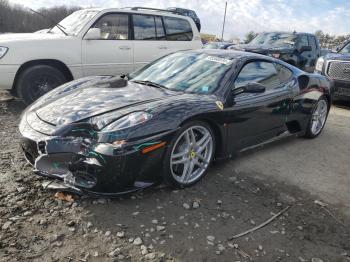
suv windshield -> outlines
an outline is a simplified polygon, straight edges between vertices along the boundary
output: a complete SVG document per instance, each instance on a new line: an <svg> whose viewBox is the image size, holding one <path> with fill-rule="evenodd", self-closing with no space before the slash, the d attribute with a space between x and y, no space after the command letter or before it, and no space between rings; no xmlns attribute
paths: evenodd
<svg viewBox="0 0 350 262"><path fill-rule="evenodd" d="M339 52L339 53L344 54L350 54L350 43L349 43L343 47Z"/></svg>
<svg viewBox="0 0 350 262"><path fill-rule="evenodd" d="M82 29L86 24L89 21L99 12L95 10L80 10L73 13L62 20L59 24L65 32L69 35L77 35ZM47 32L52 33L61 33L62 35L62 31L56 25L51 29Z"/></svg>
<svg viewBox="0 0 350 262"><path fill-rule="evenodd" d="M295 45L296 39L296 35L291 33L261 33L263 34L259 34L248 44L261 45L279 45L284 44Z"/></svg>
<svg viewBox="0 0 350 262"><path fill-rule="evenodd" d="M233 60L222 57L209 55L202 53L190 53L178 52L164 57L146 66L140 70L130 75L129 80L137 82L144 81L151 82L168 89L192 93L205 94L212 93L217 87L223 78L225 74L231 67Z"/></svg>

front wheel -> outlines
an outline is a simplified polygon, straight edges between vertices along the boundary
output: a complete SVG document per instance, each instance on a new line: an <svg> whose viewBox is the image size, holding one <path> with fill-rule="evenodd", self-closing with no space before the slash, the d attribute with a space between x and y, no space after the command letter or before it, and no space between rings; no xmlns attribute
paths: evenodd
<svg viewBox="0 0 350 262"><path fill-rule="evenodd" d="M322 131L325 125L326 120L328 115L329 108L329 104L327 99L323 96L317 101L315 105L311 116L309 122L305 135L306 138L314 138L318 136Z"/></svg>
<svg viewBox="0 0 350 262"><path fill-rule="evenodd" d="M206 173L210 164L213 159L215 151L215 137L211 128L207 123L199 121L193 121L184 125L175 136L167 150L164 158L163 171L164 177L167 183L177 188L189 187L199 181Z"/></svg>
<svg viewBox="0 0 350 262"><path fill-rule="evenodd" d="M59 70L51 66L45 65L36 65L26 69L22 72L20 74L17 81L16 88L18 94L25 104L30 104L41 96L55 88L60 85L64 84L67 80L64 74Z"/></svg>

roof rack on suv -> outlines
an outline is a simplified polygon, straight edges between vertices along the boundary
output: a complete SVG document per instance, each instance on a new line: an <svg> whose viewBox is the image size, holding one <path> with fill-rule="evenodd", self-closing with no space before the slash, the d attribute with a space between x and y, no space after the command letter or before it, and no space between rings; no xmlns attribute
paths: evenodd
<svg viewBox="0 0 350 262"><path fill-rule="evenodd" d="M145 7L132 7L129 9L134 10L144 10L159 11L173 13L177 13L175 12L170 10L162 9L155 8Z"/></svg>

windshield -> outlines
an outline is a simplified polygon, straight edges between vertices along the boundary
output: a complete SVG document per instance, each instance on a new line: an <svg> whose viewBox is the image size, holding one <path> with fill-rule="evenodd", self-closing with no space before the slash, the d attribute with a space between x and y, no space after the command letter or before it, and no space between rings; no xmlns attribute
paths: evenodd
<svg viewBox="0 0 350 262"><path fill-rule="evenodd" d="M98 11L94 10L80 10L73 13L65 18L60 22L59 23L64 31L69 35L77 35L82 29L86 24L88 22L96 15ZM48 32L53 33L61 33L62 35L62 31L56 25Z"/></svg>
<svg viewBox="0 0 350 262"><path fill-rule="evenodd" d="M209 55L202 53L190 53L178 52L164 57L150 64L138 71L130 75L129 78L132 81L149 81L157 84L169 89L177 91L182 91L191 93L208 94L213 92L217 87L225 74L231 67L233 60L222 57Z"/></svg>
<svg viewBox="0 0 350 262"><path fill-rule="evenodd" d="M258 34L250 43L250 44L259 45L276 45L287 44L294 45L296 41L296 35L289 33L261 33L263 34Z"/></svg>
<svg viewBox="0 0 350 262"><path fill-rule="evenodd" d="M339 52L339 53L344 54L350 54L350 43L349 43L343 47Z"/></svg>

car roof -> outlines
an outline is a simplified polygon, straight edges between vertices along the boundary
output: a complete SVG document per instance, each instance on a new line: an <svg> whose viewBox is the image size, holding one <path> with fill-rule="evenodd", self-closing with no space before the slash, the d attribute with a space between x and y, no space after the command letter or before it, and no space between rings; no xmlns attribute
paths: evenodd
<svg viewBox="0 0 350 262"><path fill-rule="evenodd" d="M299 74L303 72L299 69L279 59L256 53L250 52L241 51L230 49L198 49L196 50L189 50L183 51L181 52L190 53L203 53L208 55L217 56L223 58L227 58L233 60L249 60L260 59L276 63L283 65L288 68L295 73Z"/></svg>
<svg viewBox="0 0 350 262"><path fill-rule="evenodd" d="M182 18L187 20L191 20L193 19L189 17L184 15L173 13L169 10L170 11L163 10L165 11L159 10L149 10L145 9L133 10L132 7L126 7L122 8L93 8L83 9L85 10L101 12L123 12L140 14L159 15L173 17L177 17Z"/></svg>
<svg viewBox="0 0 350 262"><path fill-rule="evenodd" d="M232 59L245 58L258 58L270 60L274 60L273 58L263 55L255 53L242 51L233 50L213 49L198 49L196 50L190 50L184 51L182 52L191 53L202 53L210 55L213 55L217 56L224 57Z"/></svg>
<svg viewBox="0 0 350 262"><path fill-rule="evenodd" d="M265 31L260 33L284 33L288 34L303 35L310 35L314 36L314 34L310 33L302 32L298 32L282 31Z"/></svg>

